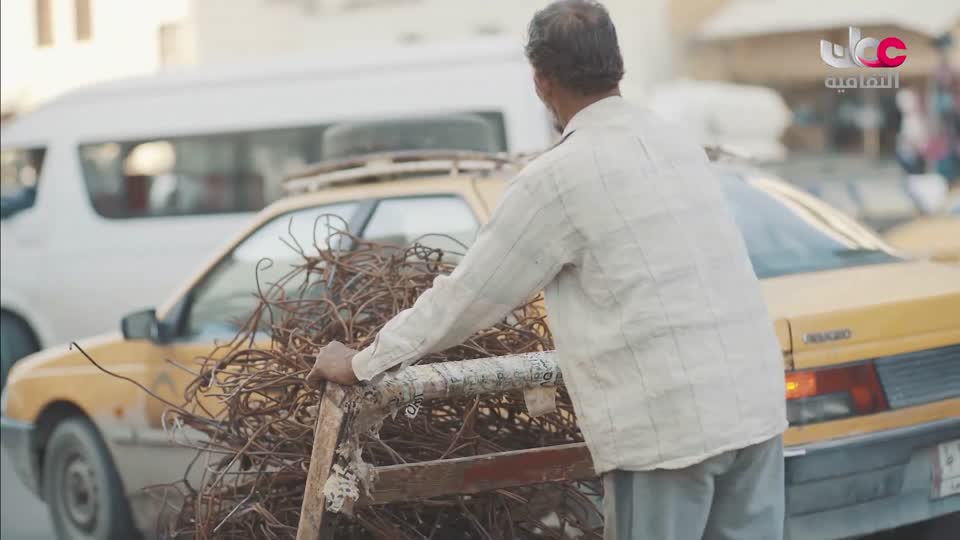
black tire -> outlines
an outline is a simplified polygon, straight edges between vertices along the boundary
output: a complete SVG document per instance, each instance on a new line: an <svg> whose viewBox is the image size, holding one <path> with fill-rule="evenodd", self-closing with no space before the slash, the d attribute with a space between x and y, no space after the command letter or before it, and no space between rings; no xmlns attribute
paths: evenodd
<svg viewBox="0 0 960 540"><path fill-rule="evenodd" d="M0 389L5 385L8 373L16 361L40 349L32 330L20 318L5 312L0 312Z"/></svg>
<svg viewBox="0 0 960 540"><path fill-rule="evenodd" d="M124 488L107 449L94 425L86 418L72 417L62 421L55 427L46 447L42 472L42 490L58 537L62 540L128 540L140 537L134 526Z"/></svg>

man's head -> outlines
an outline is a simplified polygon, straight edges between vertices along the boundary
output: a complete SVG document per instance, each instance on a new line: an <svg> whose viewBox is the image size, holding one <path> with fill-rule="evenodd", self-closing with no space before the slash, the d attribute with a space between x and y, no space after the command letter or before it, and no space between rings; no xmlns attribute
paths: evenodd
<svg viewBox="0 0 960 540"><path fill-rule="evenodd" d="M614 25L603 5L593 0L557 0L535 14L529 26L526 54L534 70L537 93L554 116L558 129L562 130L573 115L587 105L605 97L619 94L619 83L624 74L623 62Z"/></svg>

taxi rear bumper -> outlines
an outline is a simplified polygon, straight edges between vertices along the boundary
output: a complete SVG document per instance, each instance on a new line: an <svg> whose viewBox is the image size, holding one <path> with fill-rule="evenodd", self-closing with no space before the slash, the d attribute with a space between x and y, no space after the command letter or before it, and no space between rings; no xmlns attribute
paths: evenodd
<svg viewBox="0 0 960 540"><path fill-rule="evenodd" d="M796 540L852 537L889 529L960 511L960 494L940 498L933 488L935 464L938 460L937 447L940 443L960 439L960 418L952 418L907 428L857 436L821 443L785 449L786 509L786 538Z"/></svg>

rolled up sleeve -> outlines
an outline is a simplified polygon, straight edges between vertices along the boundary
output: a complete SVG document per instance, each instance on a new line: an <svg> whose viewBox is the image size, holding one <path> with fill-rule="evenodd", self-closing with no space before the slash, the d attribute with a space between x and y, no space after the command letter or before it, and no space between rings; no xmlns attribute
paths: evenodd
<svg viewBox="0 0 960 540"><path fill-rule="evenodd" d="M401 312L383 327L372 344L354 357L353 368L358 379L368 380L395 366L409 366L424 356L460 344L475 332L491 326L534 295L553 279L564 265L571 262L575 237L564 211L563 204L550 178L544 174L534 175L524 171L508 186L487 224L480 229L477 239L450 276L437 276L432 287L423 293L411 308Z"/></svg>

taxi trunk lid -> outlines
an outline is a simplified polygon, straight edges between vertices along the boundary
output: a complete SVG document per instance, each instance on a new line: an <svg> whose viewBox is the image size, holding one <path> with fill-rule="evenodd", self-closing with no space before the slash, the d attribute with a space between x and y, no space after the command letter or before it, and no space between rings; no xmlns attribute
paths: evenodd
<svg viewBox="0 0 960 540"><path fill-rule="evenodd" d="M821 368L867 360L872 360L892 410L960 396L960 267L924 262L904 262L775 278L764 282L765 291L774 319L788 321L790 339L792 367L797 370Z"/></svg>
<svg viewBox="0 0 960 540"><path fill-rule="evenodd" d="M798 369L815 368L861 360L896 356L900 354L960 344L960 267L924 262L903 262L894 264L874 265L827 272L800 274L764 280L764 289L772 315L788 321L794 368Z"/></svg>

